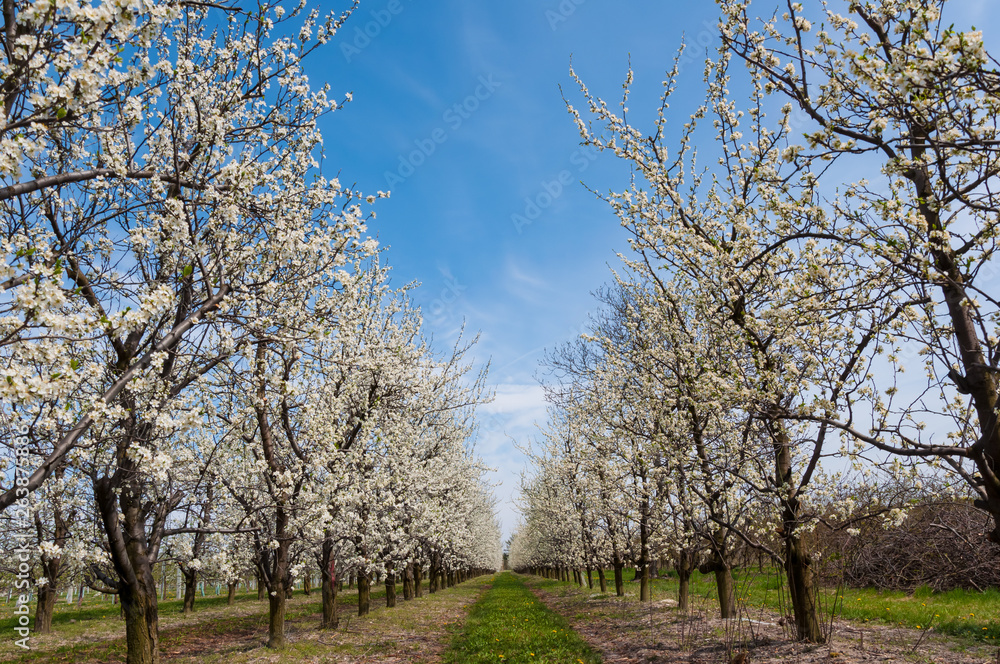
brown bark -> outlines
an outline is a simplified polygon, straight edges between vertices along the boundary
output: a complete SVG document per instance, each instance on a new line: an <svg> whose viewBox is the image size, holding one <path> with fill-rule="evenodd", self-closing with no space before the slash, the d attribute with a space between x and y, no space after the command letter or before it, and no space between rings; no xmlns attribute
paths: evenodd
<svg viewBox="0 0 1000 664"><path fill-rule="evenodd" d="M795 492L790 488L788 495L782 496L782 510L783 524L781 534L783 540L785 557L785 567L794 614L798 639L814 643L825 643L818 614L817 602L810 557L800 536L796 534L798 529L800 504ZM789 438L781 424L772 422L770 426L775 452L776 475L780 485L793 488L792 460Z"/></svg>
<svg viewBox="0 0 1000 664"><path fill-rule="evenodd" d="M437 560L435 555L432 555L430 564L429 575L429 593L437 593L440 574L437 564Z"/></svg>
<svg viewBox="0 0 1000 664"><path fill-rule="evenodd" d="M61 561L61 556L53 556L42 560L42 573L48 582L38 588L34 629L37 633L43 634L51 632L53 612L58 592L57 587L57 580L62 568ZM54 501L53 508L53 518L54 528L52 541L61 548L65 548L67 539L70 534L66 519L62 509L61 501L57 497ZM45 541L45 528L40 515L37 511L34 518L38 542ZM55 470L55 478L60 481L65 475L65 466L61 466ZM75 516L75 511L71 511L68 516L71 522ZM82 587L80 598L82 601Z"/></svg>
<svg viewBox="0 0 1000 664"><path fill-rule="evenodd" d="M321 628L326 629L338 628L339 622L336 606L337 585L334 581L331 565L333 559L333 544L329 537L324 540L320 562L322 585L321 589L322 603L322 619Z"/></svg>
<svg viewBox="0 0 1000 664"><path fill-rule="evenodd" d="M695 568L695 556L693 552L689 550L681 550L678 554L674 567L678 575L679 583L678 609L685 612L689 609L690 587L690 579Z"/></svg>
<svg viewBox="0 0 1000 664"><path fill-rule="evenodd" d="M734 618L736 615L735 596L733 580L730 567L721 564L715 571L716 582L719 599L720 613L720 617L724 619Z"/></svg>
<svg viewBox="0 0 1000 664"><path fill-rule="evenodd" d="M412 564L413 569L414 587L414 594L417 599L423 596L422 584L422 564L419 560Z"/></svg>
<svg viewBox="0 0 1000 664"><path fill-rule="evenodd" d="M52 624L52 620L57 594L54 577L48 577L49 583L38 588L35 619L34 626L34 631L40 634L46 634L51 632Z"/></svg>
<svg viewBox="0 0 1000 664"><path fill-rule="evenodd" d="M817 603L817 591L815 587L811 562L800 537L793 536L785 538L786 569L789 586L789 593L794 611L797 635L800 640L816 643L825 643L825 638L819 618Z"/></svg>
<svg viewBox="0 0 1000 664"><path fill-rule="evenodd" d="M602 594L607 594L607 581L603 567L602 565L598 570L599 587Z"/></svg>
<svg viewBox="0 0 1000 664"><path fill-rule="evenodd" d="M684 572L679 572L678 610L684 612L688 611L690 604L690 583L691 573L690 571Z"/></svg>
<svg viewBox="0 0 1000 664"><path fill-rule="evenodd" d="M235 600L236 590L237 590L238 582L231 582L227 584L227 605L233 605Z"/></svg>
<svg viewBox="0 0 1000 664"><path fill-rule="evenodd" d="M404 601L412 600L414 596L414 583L412 565L408 564L403 569L403 597Z"/></svg>
<svg viewBox="0 0 1000 664"><path fill-rule="evenodd" d="M980 439L970 448L970 456L978 468L986 500L977 500L974 504L992 515L994 528L987 538L1000 545L1000 422L997 411L998 399L998 381L991 364L987 362L979 337L972 302L976 296L968 294L966 279L961 266L962 258L952 246L950 240L930 235L945 230L938 209L933 203L939 198L934 190L933 179L927 167L914 166L907 174L916 191L919 211L927 223L928 240L934 260L935 269L941 278L934 280L940 289L947 307L955 343L960 355L964 377L954 372L948 374L959 391L970 395L978 417ZM912 137L911 156L915 164L920 164L928 150L929 129L913 122L909 128Z"/></svg>
<svg viewBox="0 0 1000 664"><path fill-rule="evenodd" d="M286 599L283 584L276 582L273 586L269 593L269 617L268 638L267 647L274 649L282 649L286 644L284 624L286 611Z"/></svg>
<svg viewBox="0 0 1000 664"><path fill-rule="evenodd" d="M396 575L393 573L388 573L385 580L386 598L386 604L387 608L394 608L396 605Z"/></svg>
<svg viewBox="0 0 1000 664"><path fill-rule="evenodd" d="M715 577L721 618L726 619L734 617L736 613L734 587L730 565L727 558L727 554L724 548L716 548L710 560L699 567L699 571L703 574L714 573ZM717 537L716 547L723 547L721 539Z"/></svg>
<svg viewBox="0 0 1000 664"><path fill-rule="evenodd" d="M624 585L623 574L624 564L620 561L616 561L614 564L614 577L616 592L616 596L624 596Z"/></svg>
<svg viewBox="0 0 1000 664"><path fill-rule="evenodd" d="M193 612L197 587L197 574L195 570L189 569L183 569L183 573L185 584L183 603L183 613L186 614Z"/></svg>
<svg viewBox="0 0 1000 664"><path fill-rule="evenodd" d="M120 591L126 626L127 664L157 664L159 660L158 639L158 614L155 589L151 595L146 589L135 592L126 584Z"/></svg>
<svg viewBox="0 0 1000 664"><path fill-rule="evenodd" d="M112 562L118 578L117 587L126 626L127 664L157 664L159 660L157 588L153 570L163 524L167 515L180 500L177 496L157 506L151 535L145 531L151 516L148 504L143 505L141 484L133 461L127 457L128 440L123 440L119 447L118 464L114 475L97 479L94 483L94 494L108 540Z"/></svg>
<svg viewBox="0 0 1000 664"><path fill-rule="evenodd" d="M359 573L357 578L358 594L358 615L363 616L368 614L370 609L370 581L365 573Z"/></svg>
<svg viewBox="0 0 1000 664"><path fill-rule="evenodd" d="M269 614L268 647L275 649L282 649L286 643L284 631L286 604L288 593L288 553L289 543L286 537L286 533L288 517L284 508L280 504L276 510L275 536L278 538L279 546L274 552L273 565L270 571L268 591L269 599Z"/></svg>

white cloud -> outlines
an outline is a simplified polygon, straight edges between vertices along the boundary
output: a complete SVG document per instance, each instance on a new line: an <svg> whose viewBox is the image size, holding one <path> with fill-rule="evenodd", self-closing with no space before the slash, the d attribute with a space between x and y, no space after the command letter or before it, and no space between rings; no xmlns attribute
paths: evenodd
<svg viewBox="0 0 1000 664"><path fill-rule="evenodd" d="M526 465L526 459L514 444L524 444L538 435L537 425L543 425L547 422L546 402L543 388L537 384L520 384L511 383L497 385L495 401L480 407L478 417L480 428L475 450L488 465L496 469L490 480L500 484L495 491L499 501L498 509L505 536L509 535L515 526L518 515L514 501L518 491L520 476Z"/></svg>

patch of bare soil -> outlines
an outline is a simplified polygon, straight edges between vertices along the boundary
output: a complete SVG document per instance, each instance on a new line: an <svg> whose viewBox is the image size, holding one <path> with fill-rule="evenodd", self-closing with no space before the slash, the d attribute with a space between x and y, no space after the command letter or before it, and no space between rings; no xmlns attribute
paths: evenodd
<svg viewBox="0 0 1000 664"><path fill-rule="evenodd" d="M160 615L160 660L168 664L270 664L328 662L367 664L412 662L417 663L436 662L465 618L471 605L482 595L490 577L484 578L408 601L398 598L396 608L386 609L384 597L371 600L371 613L364 617L357 617L355 605L339 605L339 628L320 631L321 615L317 595L306 597L298 593L289 601L286 622L287 649L279 652L266 648L268 621L266 602L239 602L235 606L205 607L188 615L169 612ZM120 664L125 661L124 623L115 615L99 620L76 622L49 635L33 636L30 654L11 647L0 649L0 661L17 661L24 655L39 663L86 662Z"/></svg>
<svg viewBox="0 0 1000 664"><path fill-rule="evenodd" d="M448 648L452 636L464 622L470 608L485 591L489 583L472 581L476 588L474 592L464 589L450 589L405 602L399 599L395 608L372 613L364 617L341 614L340 626L337 630L319 631L313 627L320 615L309 618L312 624L301 630L295 629L289 630L291 639L295 639L300 646L307 641L316 643L322 655L313 661L364 664L431 663L440 661L441 654Z"/></svg>
<svg viewBox="0 0 1000 664"><path fill-rule="evenodd" d="M595 594L585 589L563 588L556 591L541 590L529 580L528 585L547 606L567 618L574 629L593 647L601 652L607 664L667 663L672 664L763 664L767 663L824 664L856 664L874 662L925 664L1000 664L1000 653L996 648L929 632L837 620L833 626L833 636L829 644L813 645L794 641L794 628L788 619L771 612L755 609L751 615L728 621L712 617L703 610L693 610L686 616L678 612L674 600L661 600L642 605L637 601Z"/></svg>

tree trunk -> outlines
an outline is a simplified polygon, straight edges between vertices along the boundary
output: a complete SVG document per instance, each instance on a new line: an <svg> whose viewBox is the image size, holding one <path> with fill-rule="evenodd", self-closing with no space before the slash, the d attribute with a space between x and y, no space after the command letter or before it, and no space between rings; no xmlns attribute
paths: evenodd
<svg viewBox="0 0 1000 664"><path fill-rule="evenodd" d="M334 578L335 571L332 566L334 560L333 543L329 538L324 539L320 566L321 573L322 619L321 628L326 629L335 629L340 625L336 607L337 584Z"/></svg>
<svg viewBox="0 0 1000 664"><path fill-rule="evenodd" d="M286 644L284 629L286 606L290 588L288 557L290 543L287 536L289 517L283 504L279 503L275 511L275 529L274 534L279 546L274 550L270 568L268 593L269 597L269 620L268 647L274 649L282 649Z"/></svg>
<svg viewBox="0 0 1000 664"><path fill-rule="evenodd" d="M272 588L269 593L269 612L268 647L274 649L282 649L286 644L284 628L286 608L286 599L282 581L278 578L272 581Z"/></svg>
<svg viewBox="0 0 1000 664"><path fill-rule="evenodd" d="M94 495L110 546L112 562L118 578L118 594L126 626L127 664L159 664L157 585L152 572L154 561L147 547L146 521L149 515L144 509L142 495L133 462L124 457L114 475L97 479L94 483ZM162 505L162 509L170 509L170 505Z"/></svg>
<svg viewBox="0 0 1000 664"><path fill-rule="evenodd" d="M227 605L233 605L234 603L236 591L238 586L238 582L229 582L227 585L228 589L227 596Z"/></svg>
<svg viewBox="0 0 1000 664"><path fill-rule="evenodd" d="M824 643L824 639L817 610L816 595L810 561L804 542L796 533L799 525L799 513L800 505L797 495L789 488L790 494L782 497L782 510L783 524L781 534L784 541L785 566L789 588L789 594L792 602L798 639L814 643ZM776 474L784 486L793 488L792 458L789 439L781 422L772 422L770 426L775 452Z"/></svg>
<svg viewBox="0 0 1000 664"><path fill-rule="evenodd" d="M385 581L386 595L386 604L387 608L394 608L396 605L396 577L394 573L387 573Z"/></svg>
<svg viewBox="0 0 1000 664"><path fill-rule="evenodd" d="M358 615L363 616L368 615L370 608L370 581L365 573L359 573L357 578L358 594Z"/></svg>
<svg viewBox="0 0 1000 664"><path fill-rule="evenodd" d="M715 573L718 595L719 593L720 617L724 619L729 619L735 617L736 613L735 606L735 596L731 571L727 565L722 565L716 568Z"/></svg>
<svg viewBox="0 0 1000 664"><path fill-rule="evenodd" d="M593 571L591 567L587 567L587 580L588 588L592 590L593 588L593 578L592 573Z"/></svg>
<svg viewBox="0 0 1000 664"><path fill-rule="evenodd" d="M49 582L38 588L35 619L34 626L34 631L40 634L47 634L51 632L52 624L52 620L57 594L54 576L47 576Z"/></svg>
<svg viewBox="0 0 1000 664"><path fill-rule="evenodd" d="M975 506L991 514L993 518L993 528L986 537L995 544L1000 545L1000 422L998 418L998 381L978 335L985 321L977 322L975 314L975 290L969 286L969 277L963 274L963 255L953 247L945 232L942 237L933 237L947 226L942 222L939 208L934 205L936 194L933 183L935 179L927 167L911 168L906 176L914 185L918 199L918 209L924 218L935 268L940 278L932 280L940 289L948 309L954 346L959 350L965 377L948 375L963 393L969 394L978 416L979 440L969 448L972 453L971 457L979 471L979 480L986 495L973 501ZM910 125L910 135L919 139L911 142L911 160L918 165L926 153L927 129L918 125ZM810 572L802 576L811 577Z"/></svg>
<svg viewBox="0 0 1000 664"><path fill-rule="evenodd" d="M183 608L183 614L193 613L197 586L197 571L189 569L183 569L183 573L185 584Z"/></svg>
<svg viewBox="0 0 1000 664"><path fill-rule="evenodd" d="M800 640L815 643L824 643L825 640L819 618L816 599L817 595L814 585L811 562L800 537L791 536L786 538L785 545L786 569L790 596L794 611L797 635Z"/></svg>
<svg viewBox="0 0 1000 664"><path fill-rule="evenodd" d="M257 597L258 600L261 601L265 599L267 595L266 592L266 585L263 581L262 577L259 572L256 575Z"/></svg>
<svg viewBox="0 0 1000 664"><path fill-rule="evenodd" d="M422 597L422 564L419 560L412 564L413 569L414 587L414 594L416 598Z"/></svg>
<svg viewBox="0 0 1000 664"><path fill-rule="evenodd" d="M679 583L678 609L685 612L689 609L690 585L690 579L695 568L695 564L696 560L694 551L683 549L678 552L674 567L678 575Z"/></svg>
<svg viewBox="0 0 1000 664"><path fill-rule="evenodd" d="M414 583L413 578L412 565L407 564L403 569L403 597L404 601L412 600L414 596Z"/></svg>
<svg viewBox="0 0 1000 664"><path fill-rule="evenodd" d="M126 583L120 589L121 604L126 624L127 664L157 664L159 660L158 639L158 613L156 601L155 586L152 595L147 591L134 592Z"/></svg>
<svg viewBox="0 0 1000 664"><path fill-rule="evenodd" d="M640 601L651 601L650 569L648 564L643 564L640 579Z"/></svg>
<svg viewBox="0 0 1000 664"><path fill-rule="evenodd" d="M623 571L624 565L620 560L614 561L614 576L616 591L616 596L624 596L624 588Z"/></svg>
<svg viewBox="0 0 1000 664"><path fill-rule="evenodd" d="M598 575L600 591L603 595L607 593L607 581L604 570L603 565L598 568Z"/></svg>
<svg viewBox="0 0 1000 664"><path fill-rule="evenodd" d="M440 572L437 565L436 558L432 554L429 571L429 593L436 593L438 589L438 585L440 576Z"/></svg>
<svg viewBox="0 0 1000 664"><path fill-rule="evenodd" d="M308 572L303 578L303 592L305 596L311 596L311 576Z"/></svg>
<svg viewBox="0 0 1000 664"><path fill-rule="evenodd" d="M34 631L40 634L51 633L53 612L57 597L57 580L61 566L61 556L55 556L47 560L42 560L43 573L48 582L37 589L37 598ZM61 516L61 510L57 508L55 512L55 543L61 547L65 547L68 530ZM39 516L36 512L35 519L40 531L41 525ZM63 476L60 471L59 477Z"/></svg>
<svg viewBox="0 0 1000 664"><path fill-rule="evenodd" d="M690 586L691 571L678 569L679 586L678 603L678 610L685 613L689 610Z"/></svg>
<svg viewBox="0 0 1000 664"><path fill-rule="evenodd" d="M61 567L61 556L53 556L41 561L43 574L47 580L46 584L38 587L34 630L41 635L51 632L53 614L58 592L57 587L57 582ZM53 505L52 520L54 526L53 537L53 543L63 549L66 547L66 541L70 534L61 503L58 499ZM44 530L40 513L35 511L34 518L39 539L42 539ZM54 473L55 481L61 481L65 475L66 461L60 463ZM71 522L76 514L75 510L69 513L68 517ZM80 602L83 599L81 584Z"/></svg>
<svg viewBox="0 0 1000 664"><path fill-rule="evenodd" d="M735 597L731 572L727 559L725 551L714 551L710 560L699 567L699 571L703 574L714 573L716 581L720 613L721 618L728 619L735 616Z"/></svg>

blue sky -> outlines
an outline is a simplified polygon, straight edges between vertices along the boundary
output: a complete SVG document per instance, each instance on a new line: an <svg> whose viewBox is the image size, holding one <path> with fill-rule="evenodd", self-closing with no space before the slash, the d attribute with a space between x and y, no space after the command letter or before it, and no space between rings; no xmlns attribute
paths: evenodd
<svg viewBox="0 0 1000 664"><path fill-rule="evenodd" d="M377 220L370 228L386 246L396 283L422 282L414 296L441 348L452 342L464 320L469 333L482 333L475 357L492 362L490 381L497 391L497 401L482 409L482 428L476 450L495 468L504 529L509 532L517 518L510 503L524 461L511 442L536 435L534 423L545 419L544 399L535 377L543 351L577 335L594 305L590 293L606 281L617 250L627 249L623 231L605 206L583 187L581 180L600 190L620 185L627 174L614 160L585 151L561 97L560 84L570 98L579 101L568 73L570 60L595 91L617 98L631 57L643 93L632 106L652 112L663 76L686 30L689 40L709 41L714 4L641 1L614 4L601 0L516 0L498 3L460 1L366 0L334 40L308 64L313 84L330 83L334 94L353 92L353 102L326 120L324 172L369 193L391 189L391 198L376 203ZM700 87L700 63L687 72L696 101Z"/></svg>
<svg viewBox="0 0 1000 664"><path fill-rule="evenodd" d="M578 335L594 305L591 292L607 281L616 252L628 249L624 233L607 207L583 187L581 181L599 191L624 188L628 172L609 155L595 155L580 147L578 134L561 98L560 85L574 104L581 101L568 71L570 60L594 93L617 101L630 60L636 76L630 105L633 119L645 127L654 117L660 85L684 36L690 53L672 109L680 122L702 99L701 62L706 47L714 48L715 3L642 0L508 0L504 2L364 0L358 11L308 66L314 84L329 83L335 96L351 91L354 100L326 120L324 172L367 193L391 189L391 199L378 201L372 230L386 246L396 285L421 281L415 297L440 348L451 344L464 320L468 331L482 335L475 353L479 361L492 361L491 380L498 399L484 409L478 452L495 468L501 517L507 534L517 522L512 502L523 460L511 440L526 441L545 418L544 398L535 378L543 351ZM953 15L982 23L987 12L985 0L963 0Z"/></svg>

